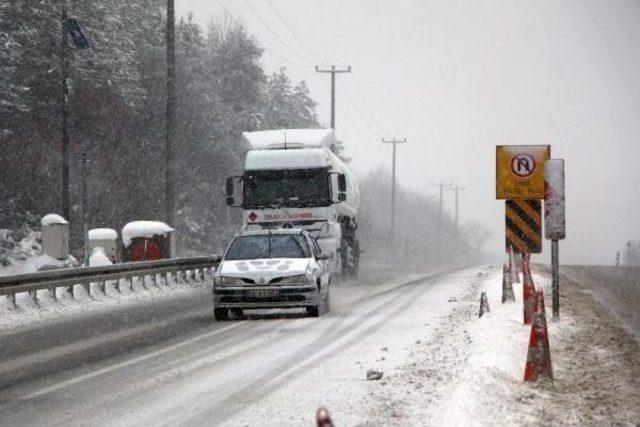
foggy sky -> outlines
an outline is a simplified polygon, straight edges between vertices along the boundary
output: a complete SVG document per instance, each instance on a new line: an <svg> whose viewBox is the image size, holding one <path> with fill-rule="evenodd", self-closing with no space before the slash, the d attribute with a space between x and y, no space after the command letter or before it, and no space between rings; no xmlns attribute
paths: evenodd
<svg viewBox="0 0 640 427"><path fill-rule="evenodd" d="M265 0L175 0L179 16L193 10L195 20L203 25L226 9L241 18L265 49L264 64L268 72L284 65L295 80L306 79L317 102L322 123L329 123L329 76L315 73L314 65L352 66L354 72L337 76L337 133L345 142L355 170L361 174L380 167L390 168L390 145L380 143L380 137L407 137L410 142L398 147L398 177L402 186L436 196L432 182L446 180L466 187L461 194L461 221L479 220L494 233L487 247L499 255L504 245L504 201L495 201L495 144L552 144L552 157L566 158L567 239L561 243L561 262L611 264L626 240L640 238L640 173L637 168L640 151L640 1L478 1L270 0L298 38L291 34ZM446 210L453 210L453 193L446 194ZM547 262L548 251L536 259Z"/></svg>

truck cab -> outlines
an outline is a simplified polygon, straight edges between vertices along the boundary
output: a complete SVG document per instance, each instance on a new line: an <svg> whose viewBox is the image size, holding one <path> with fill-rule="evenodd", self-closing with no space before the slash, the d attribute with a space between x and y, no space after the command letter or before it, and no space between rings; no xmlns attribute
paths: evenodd
<svg viewBox="0 0 640 427"><path fill-rule="evenodd" d="M275 131L246 132L242 135L252 148L247 153L242 176L229 178L227 182L227 205L243 208L243 230L276 229L286 227L294 227L306 230L316 238L324 253L331 254L332 269L348 278L357 275L359 246L355 234L357 227L356 217L359 201L359 195L355 177L344 162L330 150L333 140L333 129L292 129Z"/></svg>

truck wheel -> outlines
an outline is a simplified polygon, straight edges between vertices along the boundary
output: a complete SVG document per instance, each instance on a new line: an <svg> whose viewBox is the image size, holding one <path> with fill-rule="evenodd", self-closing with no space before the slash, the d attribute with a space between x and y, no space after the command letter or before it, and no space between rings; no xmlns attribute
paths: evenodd
<svg viewBox="0 0 640 427"><path fill-rule="evenodd" d="M306 311L309 316L312 317L319 317L320 314L319 305L315 305L317 306L310 306L306 307Z"/></svg>
<svg viewBox="0 0 640 427"><path fill-rule="evenodd" d="M228 320L229 314L228 310L227 309L219 308L214 308L214 317L216 321L221 321Z"/></svg>
<svg viewBox="0 0 640 427"><path fill-rule="evenodd" d="M235 308L231 309L231 312L234 317L240 319L244 317L243 309L241 308Z"/></svg>
<svg viewBox="0 0 640 427"><path fill-rule="evenodd" d="M324 303L324 308L323 312L327 314L330 310L330 288L328 285Z"/></svg>

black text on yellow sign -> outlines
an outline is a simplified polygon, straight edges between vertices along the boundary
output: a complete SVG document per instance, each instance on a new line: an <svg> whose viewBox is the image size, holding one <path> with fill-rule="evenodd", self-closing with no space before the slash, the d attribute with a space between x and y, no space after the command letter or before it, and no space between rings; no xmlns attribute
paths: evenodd
<svg viewBox="0 0 640 427"><path fill-rule="evenodd" d="M541 204L540 200L507 200L505 204L506 208L505 216L506 226L505 230L506 236L506 247L507 251L510 245L515 252L524 253L540 253L542 249L542 227Z"/></svg>

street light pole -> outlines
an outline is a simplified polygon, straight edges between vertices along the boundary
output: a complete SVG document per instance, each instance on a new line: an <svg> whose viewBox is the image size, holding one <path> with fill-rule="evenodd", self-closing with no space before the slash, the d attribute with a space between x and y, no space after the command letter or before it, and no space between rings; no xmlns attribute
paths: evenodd
<svg viewBox="0 0 640 427"><path fill-rule="evenodd" d="M165 220L170 226L175 227L175 208L176 198L175 165L176 111L176 105L175 94L176 90L175 57L175 11L174 0L167 0L167 34L166 32L167 62L166 111L166 124L165 165Z"/></svg>
<svg viewBox="0 0 640 427"><path fill-rule="evenodd" d="M68 35L65 26L67 19L67 0L61 0L61 28L62 34L61 57L62 91L62 215L68 222L70 219L70 191L69 187L70 183L69 174L69 148L68 117L69 113L68 98L68 64L67 53Z"/></svg>

